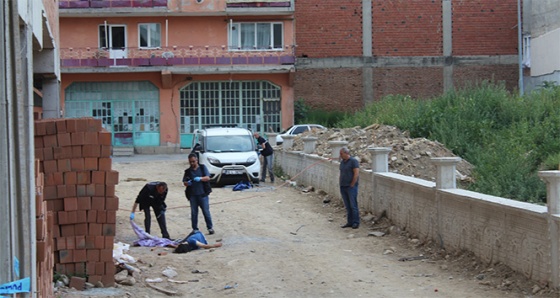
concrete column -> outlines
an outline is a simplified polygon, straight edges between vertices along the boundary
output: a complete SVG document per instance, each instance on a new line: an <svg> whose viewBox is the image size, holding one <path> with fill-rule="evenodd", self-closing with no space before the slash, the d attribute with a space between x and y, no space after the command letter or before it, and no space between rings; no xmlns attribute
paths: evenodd
<svg viewBox="0 0 560 298"><path fill-rule="evenodd" d="M548 218L551 244L551 280L553 288L557 288L560 286L559 267L560 263L559 248L559 242L558 227L555 221L550 217L558 215L560 210L560 171L540 171L538 175L541 179L545 181L547 186L547 203L549 219Z"/></svg>
<svg viewBox="0 0 560 298"><path fill-rule="evenodd" d="M52 118L61 118L60 91L60 85L57 78L51 79L44 79L42 88L43 102L43 118L47 119Z"/></svg>
<svg viewBox="0 0 560 298"><path fill-rule="evenodd" d="M437 189L452 189L456 188L456 167L457 163L461 161L461 157L440 157L438 158L431 158L432 163L435 164L437 169L436 186Z"/></svg>
<svg viewBox="0 0 560 298"><path fill-rule="evenodd" d="M453 65L452 58L453 54L452 41L452 33L453 29L452 16L453 16L452 9L452 0L442 0L442 20L443 42L443 55L445 59L445 64L443 70L443 91L446 92L452 90L454 86L453 83Z"/></svg>
<svg viewBox="0 0 560 298"><path fill-rule="evenodd" d="M283 142L283 149L286 150L290 150L293 146L293 142L295 138L295 136L293 135L284 135L286 136L282 136Z"/></svg>
<svg viewBox="0 0 560 298"><path fill-rule="evenodd" d="M312 154L315 150L316 143L318 139L317 137L304 137L302 139L304 143L304 153L308 154Z"/></svg>
<svg viewBox="0 0 560 298"><path fill-rule="evenodd" d="M279 133L266 133L267 138L268 136L268 141L271 146L275 146L277 145L276 138L278 134Z"/></svg>
<svg viewBox="0 0 560 298"><path fill-rule="evenodd" d="M392 148L390 147L370 147L366 149L371 152L370 153L372 156L372 170L374 173L379 172L388 172L388 158L389 154L392 150Z"/></svg>
<svg viewBox="0 0 560 298"><path fill-rule="evenodd" d="M329 141L328 143L330 148L332 149L332 158L335 159L339 159L340 157L340 149L344 148L343 147L348 145L348 142L346 141Z"/></svg>

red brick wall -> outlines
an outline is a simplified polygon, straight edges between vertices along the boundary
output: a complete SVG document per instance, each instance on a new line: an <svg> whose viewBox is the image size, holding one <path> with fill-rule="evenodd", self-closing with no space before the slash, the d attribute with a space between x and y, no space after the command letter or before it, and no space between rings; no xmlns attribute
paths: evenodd
<svg viewBox="0 0 560 298"><path fill-rule="evenodd" d="M461 1L453 1L452 5L453 15L453 55L513 55L517 54L517 0L465 0Z"/></svg>
<svg viewBox="0 0 560 298"><path fill-rule="evenodd" d="M430 67L418 68L408 68L402 67L400 68L377 68L373 70L373 80L374 96L375 100L380 100L382 97L393 94L410 95L416 99L426 99L443 94L443 68Z"/></svg>
<svg viewBox="0 0 560 298"><path fill-rule="evenodd" d="M486 80L497 83L505 82L507 90L516 90L518 87L518 69L516 65L487 65L483 66L454 66L453 79L455 88L459 88L478 83L484 80Z"/></svg>
<svg viewBox="0 0 560 298"><path fill-rule="evenodd" d="M362 56L362 17L361 0L348 0L344 1L334 0L305 0L303 1L296 1L295 7L296 29L296 56L314 58L356 56Z"/></svg>
<svg viewBox="0 0 560 298"><path fill-rule="evenodd" d="M362 69L336 68L338 69L308 69L298 70L297 77L294 86L295 100L303 99L307 105L326 110L342 110L347 111L359 109L363 107L362 92Z"/></svg>
<svg viewBox="0 0 560 298"><path fill-rule="evenodd" d="M441 0L423 1L413 0L374 0L372 9L373 27L373 52L374 56L435 56L442 55L443 50L442 41L442 5Z"/></svg>

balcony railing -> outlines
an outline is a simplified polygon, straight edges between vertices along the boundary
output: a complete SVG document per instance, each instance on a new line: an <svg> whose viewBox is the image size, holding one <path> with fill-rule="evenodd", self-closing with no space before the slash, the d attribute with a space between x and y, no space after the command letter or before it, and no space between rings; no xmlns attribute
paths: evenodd
<svg viewBox="0 0 560 298"><path fill-rule="evenodd" d="M59 9L84 8L144 8L163 7L167 7L167 0L59 0Z"/></svg>
<svg viewBox="0 0 560 298"><path fill-rule="evenodd" d="M272 65L295 64L294 46L286 46L281 50L262 50L230 49L226 46L185 46L183 47L173 46L172 47L149 49L137 48L100 49L96 48L60 48L61 62L62 68L89 67L126 66L132 67L149 66L193 66L216 65Z"/></svg>

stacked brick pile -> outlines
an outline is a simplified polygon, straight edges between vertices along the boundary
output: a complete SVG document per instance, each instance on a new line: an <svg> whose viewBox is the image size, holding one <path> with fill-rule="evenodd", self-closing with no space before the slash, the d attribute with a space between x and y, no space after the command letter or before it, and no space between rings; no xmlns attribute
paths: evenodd
<svg viewBox="0 0 560 298"><path fill-rule="evenodd" d="M40 160L40 169L44 174L43 198L46 202L47 212L53 212L54 262L56 273L87 277L88 282L96 284L100 281L105 286L114 286L115 265L112 256L118 199L115 195L115 186L118 182L118 172L112 170L111 151L111 134L103 129L100 120L91 118L75 118L71 119L55 119L39 120L35 122L35 157Z"/></svg>
<svg viewBox="0 0 560 298"><path fill-rule="evenodd" d="M44 179L44 175L40 170L40 161L36 158L35 164L36 204L36 249L37 255L36 260L37 264L36 268L37 272L37 297L54 297L52 281L54 262L54 238L52 234L52 228L54 224L54 216L53 212L47 210L46 202L43 197Z"/></svg>

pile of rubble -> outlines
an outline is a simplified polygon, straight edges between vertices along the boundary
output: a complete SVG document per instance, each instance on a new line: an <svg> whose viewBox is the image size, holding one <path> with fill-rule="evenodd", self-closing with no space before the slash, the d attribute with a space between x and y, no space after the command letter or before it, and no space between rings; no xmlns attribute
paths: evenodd
<svg viewBox="0 0 560 298"><path fill-rule="evenodd" d="M434 157L455 157L452 152L440 143L423 138L410 138L409 133L400 131L397 127L376 124L363 128L357 127L341 129L336 128L323 131L312 130L296 136L291 150L303 151L304 147L303 137L318 137L314 154L326 157L332 156L328 141L346 141L351 152L360 162L362 169L371 169L372 157L367 147L391 147L392 150L389 155L389 171L400 174L435 182L436 168L430 159ZM463 185L473 182L471 175L473 167L468 161L461 160L457 166L457 178Z"/></svg>

